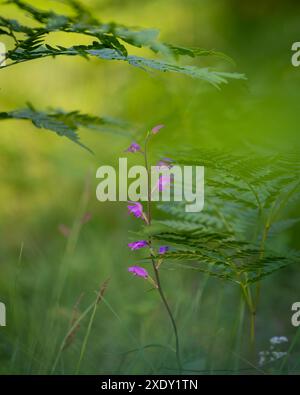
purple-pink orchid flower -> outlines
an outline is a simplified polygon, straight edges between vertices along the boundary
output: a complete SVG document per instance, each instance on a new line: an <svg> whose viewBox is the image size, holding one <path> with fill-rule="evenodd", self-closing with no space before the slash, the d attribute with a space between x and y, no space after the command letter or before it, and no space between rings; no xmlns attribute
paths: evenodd
<svg viewBox="0 0 300 395"><path fill-rule="evenodd" d="M156 163L157 170L160 170L160 168L168 168L168 169L172 168L172 164L173 160L169 158L162 158L161 160L157 162L157 165Z"/></svg>
<svg viewBox="0 0 300 395"><path fill-rule="evenodd" d="M164 254L169 251L169 247L167 246L160 246L159 249L159 254Z"/></svg>
<svg viewBox="0 0 300 395"><path fill-rule="evenodd" d="M162 128L166 125L160 124L155 126L154 126L151 131L153 135L154 134L157 134L161 128Z"/></svg>
<svg viewBox="0 0 300 395"><path fill-rule="evenodd" d="M143 207L141 203L137 202L129 202L132 203L127 206L129 214L133 214L135 217L139 218L143 217Z"/></svg>
<svg viewBox="0 0 300 395"><path fill-rule="evenodd" d="M148 278L148 274L147 270L139 266L132 266L128 268L128 271L134 275L140 277L147 279Z"/></svg>
<svg viewBox="0 0 300 395"><path fill-rule="evenodd" d="M169 175L165 176L163 175L159 177L158 184L158 188L160 192L164 190L169 184L170 186L171 181L171 177Z"/></svg>
<svg viewBox="0 0 300 395"><path fill-rule="evenodd" d="M145 240L139 240L141 241L137 241L130 243L128 243L128 247L132 250L135 250L146 247L148 244L149 243Z"/></svg>
<svg viewBox="0 0 300 395"><path fill-rule="evenodd" d="M132 142L130 146L125 150L125 152L129 152L133 153L137 152L141 152L141 147L138 143L134 142Z"/></svg>

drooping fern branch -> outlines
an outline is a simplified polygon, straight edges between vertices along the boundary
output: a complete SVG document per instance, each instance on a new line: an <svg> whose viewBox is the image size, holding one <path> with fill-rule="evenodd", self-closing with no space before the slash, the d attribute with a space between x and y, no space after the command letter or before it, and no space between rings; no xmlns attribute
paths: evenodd
<svg viewBox="0 0 300 395"><path fill-rule="evenodd" d="M18 120L27 120L31 121L33 125L40 129L45 129L54 132L59 136L65 137L75 143L91 152L91 149L84 145L80 140L78 133L78 128L84 128L120 134L130 134L127 131L127 125L121 121L111 118L94 116L81 113L77 111L66 112L59 109L54 110L52 109L46 112L37 110L30 103L27 108L8 112L0 112L0 121L3 120L13 119Z"/></svg>
<svg viewBox="0 0 300 395"><path fill-rule="evenodd" d="M0 68L4 69L17 64L46 57L67 56L80 56L86 58L94 57L106 60L114 60L123 61L133 66L146 70L179 73L205 81L218 88L223 83L227 83L229 79L246 79L243 74L231 72L223 72L195 66L179 64L176 60L182 56L187 56L192 58L204 56L215 56L230 60L227 56L217 51L194 48L187 48L164 43L158 40L159 31L152 29L146 29L130 28L113 22L107 23L98 21L89 10L76 0L67 0L66 4L70 5L70 15L64 15L51 11L41 10L24 1L18 0L8 0L5 4L13 4L34 20L36 26L27 26L14 19L9 19L0 15L0 35L10 36L12 44L0 63ZM123 125L117 125L110 118L99 118L74 112L52 111L48 112L38 111L31 106L29 108L0 113L0 120L11 119L24 119L31 120L34 125L39 128L47 129L67 138L84 148L88 148L81 143L77 132L79 127L83 126L91 129L99 128L111 131L122 131ZM54 32L77 33L91 38L91 45L74 45L67 48L60 45L48 45L46 39ZM131 45L138 48L149 47L155 53L163 56L159 59L151 59L127 53Z"/></svg>
<svg viewBox="0 0 300 395"><path fill-rule="evenodd" d="M73 15L62 15L52 11L44 11L32 6L28 3L20 0L6 2L12 3L34 19L38 26L33 27L25 26L15 20L0 16L0 34L10 36L13 41L13 48L9 49L3 62L3 68L40 58L62 56L81 56L85 58L94 57L106 60L115 60L124 61L133 66L146 70L180 73L206 81L217 87L223 83L227 83L228 79L245 79L244 75L232 72L222 72L194 66L186 66L173 62L175 58L181 56L195 57L212 55L227 58L222 53L211 50L206 50L181 47L163 43L158 40L158 31L151 29L142 29L129 28L114 22L104 23L99 21L84 7L76 1L71 0L67 1L73 11ZM67 48L59 45L51 46L45 42L47 36L55 32L76 33L90 37L93 41L88 45L74 45ZM148 47L153 51L171 59L167 61L161 59L150 59L128 54L128 46L140 47Z"/></svg>

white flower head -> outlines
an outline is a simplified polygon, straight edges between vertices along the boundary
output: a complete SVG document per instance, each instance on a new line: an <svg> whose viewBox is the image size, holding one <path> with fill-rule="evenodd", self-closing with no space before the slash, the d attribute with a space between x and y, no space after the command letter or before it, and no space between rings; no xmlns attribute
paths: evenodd
<svg viewBox="0 0 300 395"><path fill-rule="evenodd" d="M271 344L274 345L282 344L283 343L288 342L288 338L284 336L275 336L271 338L270 341Z"/></svg>

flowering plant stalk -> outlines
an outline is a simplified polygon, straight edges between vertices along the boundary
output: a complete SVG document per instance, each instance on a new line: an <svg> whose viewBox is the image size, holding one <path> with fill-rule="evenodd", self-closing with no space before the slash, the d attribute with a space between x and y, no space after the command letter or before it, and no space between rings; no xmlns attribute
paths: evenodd
<svg viewBox="0 0 300 395"><path fill-rule="evenodd" d="M151 236L149 236L147 240L142 240L131 243L128 244L128 247L134 250L146 247L149 249L154 278L154 280L143 267L135 266L129 267L128 271L139 277L142 277L148 280L157 290L171 322L175 339L176 358L179 372L182 372L182 367L178 331L174 317L168 302L165 296L160 277L159 269L163 259L162 255L169 250L168 246L160 246L156 253L154 249ZM152 206L151 202L152 198L151 183L151 173L148 155L148 147L151 137L159 132L160 129L164 127L164 125L157 125L148 132L145 140L143 152L139 144L133 143L127 150L127 152L139 152L143 155L145 167L147 171L148 180L147 193L147 213L143 213L143 207L141 203L136 202L128 206L129 213L133 214L136 218L142 218L145 222L146 226L150 226L152 221ZM157 189L161 191L170 184L171 180L166 180L161 176L158 182ZM158 166L164 166L164 161L160 161Z"/></svg>

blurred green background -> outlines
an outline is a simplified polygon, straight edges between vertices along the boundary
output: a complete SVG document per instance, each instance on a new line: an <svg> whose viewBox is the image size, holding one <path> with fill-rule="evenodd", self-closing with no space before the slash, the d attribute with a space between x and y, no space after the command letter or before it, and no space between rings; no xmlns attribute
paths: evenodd
<svg viewBox="0 0 300 395"><path fill-rule="evenodd" d="M0 373L49 373L59 345L69 326L74 304L83 293L78 310L83 311L93 300L100 285L110 276L110 282L105 295L107 302L99 304L80 373L131 373L172 372L176 364L171 355L157 347L141 348L146 345L172 344L171 329L158 296L149 290L146 283L128 275L127 266L138 260L127 249L129 231L138 229L138 223L128 217L125 203L97 203L95 171L101 164L115 164L130 143L128 138L105 133L82 130L80 139L96 153L91 155L74 144L49 132L38 130L27 121L3 121L0 125L0 205L1 209L0 232L0 300L7 304L7 327L0 329ZM247 81L232 81L219 91L205 83L182 76L163 73L147 73L123 63L68 57L35 61L0 70L0 110L8 111L24 107L28 101L41 110L52 107L120 118L130 123L140 142L148 127L161 123L166 125L155 142L153 160L160 159L156 151L170 155L184 145L202 148L209 147L244 152L253 147L259 151L276 152L299 148L299 95L300 69L291 65L291 45L300 38L299 19L300 4L296 1L180 0L98 0L85 1L101 21L114 21L128 25L160 29L160 40L180 45L219 50L234 58L236 66L209 58L193 59L189 64L207 65L220 63L220 68L246 73ZM239 293L235 287L196 273L162 271L162 277L168 298L177 317L186 369L198 371L233 370L238 365L241 370L253 370L243 351L237 356L232 338L239 302ZM297 331L290 324L291 304L299 299L299 271L292 267L265 280L261 308L258 315L258 349L265 349L271 336L284 335L291 339ZM56 372L71 373L75 370L88 320L83 320L78 332L58 363ZM66 275L60 307L55 309L50 296L62 270ZM1 5L1 15L33 23L12 5ZM57 34L53 41L62 45L87 42L82 37ZM35 6L65 12L66 6L55 1L30 1ZM296 249L298 243L299 226L283 237ZM62 224L71 228L75 221L75 229L71 243L59 230ZM76 232L78 219L85 213L91 213L91 219L81 227L78 238ZM147 51L133 48L130 53L154 55ZM54 317L57 323L54 330L50 323Z"/></svg>

